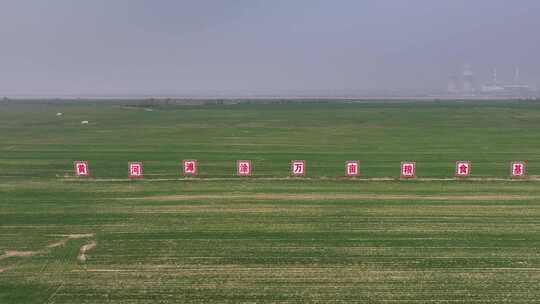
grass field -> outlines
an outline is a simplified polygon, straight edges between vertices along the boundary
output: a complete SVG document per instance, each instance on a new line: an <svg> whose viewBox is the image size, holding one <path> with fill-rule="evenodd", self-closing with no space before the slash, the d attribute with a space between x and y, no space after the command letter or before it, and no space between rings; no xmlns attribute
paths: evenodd
<svg viewBox="0 0 540 304"><path fill-rule="evenodd" d="M0 102L0 303L259 303L263 302L374 303L540 303L540 105L532 102L464 103L451 102L409 103L159 106L148 108L101 102L55 104ZM512 181L508 177L511 160L527 160L530 180ZM471 160L473 180L442 180L453 176L455 160ZM397 180L401 160L416 160L418 176L427 180ZM200 179L181 179L180 166L181 159L198 159ZM352 180L343 178L345 160L362 160L362 178ZM143 161L146 179L134 181L127 180L127 161ZM289 162L293 159L306 159L308 178L289 178ZM254 178L235 178L235 160L253 160ZM73 177L73 160L88 160L92 178L80 180Z"/></svg>

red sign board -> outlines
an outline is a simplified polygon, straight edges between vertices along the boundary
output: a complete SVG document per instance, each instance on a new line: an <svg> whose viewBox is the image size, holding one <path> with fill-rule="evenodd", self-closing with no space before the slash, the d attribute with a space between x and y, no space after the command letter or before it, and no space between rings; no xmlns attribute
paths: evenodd
<svg viewBox="0 0 540 304"><path fill-rule="evenodd" d="M469 177L471 172L471 163L468 161L456 161L455 174L456 177Z"/></svg>
<svg viewBox="0 0 540 304"><path fill-rule="evenodd" d="M131 178L143 178L143 168L142 163L138 162L130 162L128 165L128 177Z"/></svg>
<svg viewBox="0 0 540 304"><path fill-rule="evenodd" d="M88 163L85 161L75 161L74 163L74 167L75 175L78 177L88 177L89 175Z"/></svg>
<svg viewBox="0 0 540 304"><path fill-rule="evenodd" d="M291 163L291 175L294 177L298 177L305 176L306 172L306 161L304 160L293 160Z"/></svg>
<svg viewBox="0 0 540 304"><path fill-rule="evenodd" d="M408 161L402 161L401 164L401 172L400 177L403 178L416 178L416 162Z"/></svg>
<svg viewBox="0 0 540 304"><path fill-rule="evenodd" d="M238 160L237 163L237 167L236 172L237 170L237 176L244 176L244 177L253 175L252 174L252 165L250 160Z"/></svg>
<svg viewBox="0 0 540 304"><path fill-rule="evenodd" d="M198 165L197 160L183 160L183 165L182 163L183 169L183 175L186 176L197 176L198 172Z"/></svg>
<svg viewBox="0 0 540 304"><path fill-rule="evenodd" d="M514 161L512 162L511 163L510 170L510 174L512 178L522 178L526 177L526 162L522 161Z"/></svg>
<svg viewBox="0 0 540 304"><path fill-rule="evenodd" d="M360 168L359 161L347 161L345 165L345 175L348 177L355 177L360 175Z"/></svg>

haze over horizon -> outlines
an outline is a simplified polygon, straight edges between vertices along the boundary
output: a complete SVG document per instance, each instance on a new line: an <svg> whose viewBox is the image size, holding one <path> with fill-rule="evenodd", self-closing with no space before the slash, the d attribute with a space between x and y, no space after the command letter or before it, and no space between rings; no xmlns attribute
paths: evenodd
<svg viewBox="0 0 540 304"><path fill-rule="evenodd" d="M265 1L259 0L211 1L207 0L157 1L127 0L102 0L84 1L56 0L48 1L4 0L0 10L0 40L2 44L0 60L0 95L85 95L206 94L219 92L248 93L385 90L443 90L450 75L459 74L464 64L470 64L479 81L490 81L493 68L497 68L500 81L512 81L515 67L520 67L522 81L534 85L540 84L540 42L538 38L540 1L530 0L507 1L503 0L447 0L443 1L413 0L407 1L373 0L358 1L286 0Z"/></svg>

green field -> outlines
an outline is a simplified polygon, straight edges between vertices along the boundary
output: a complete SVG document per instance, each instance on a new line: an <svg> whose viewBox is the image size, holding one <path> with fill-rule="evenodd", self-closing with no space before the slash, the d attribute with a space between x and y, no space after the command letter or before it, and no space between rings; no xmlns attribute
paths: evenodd
<svg viewBox="0 0 540 304"><path fill-rule="evenodd" d="M540 301L540 104L532 102L476 102L259 104L130 106L130 102L81 102L61 103L0 101L0 303L299 303L306 302L329 303L529 303ZM510 160L528 161L529 180L508 179ZM198 159L201 178L182 179L180 169L181 159ZM417 161L418 180L398 180L401 160ZM452 180L456 160L472 161L472 179ZM127 179L127 161L143 161L146 179L133 181ZM343 179L345 160L361 160L362 179ZM289 178L289 162L294 159L307 160L307 178ZM253 178L235 178L235 160L253 160ZM79 179L73 177L73 160L88 160L92 178Z"/></svg>

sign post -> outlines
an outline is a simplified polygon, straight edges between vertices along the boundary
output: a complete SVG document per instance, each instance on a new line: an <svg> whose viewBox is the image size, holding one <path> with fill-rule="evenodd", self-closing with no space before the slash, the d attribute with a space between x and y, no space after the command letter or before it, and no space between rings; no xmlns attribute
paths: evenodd
<svg viewBox="0 0 540 304"><path fill-rule="evenodd" d="M74 163L74 167L75 175L78 177L87 177L89 176L89 172L88 165L87 161L75 161Z"/></svg>
<svg viewBox="0 0 540 304"><path fill-rule="evenodd" d="M141 162L129 162L128 165L128 176L130 179L134 179L143 178L143 167Z"/></svg>
<svg viewBox="0 0 540 304"><path fill-rule="evenodd" d="M197 160L183 160L182 164L183 170L183 175L186 176L193 176L193 177L198 175L198 165Z"/></svg>
<svg viewBox="0 0 540 304"><path fill-rule="evenodd" d="M456 161L455 173L455 177L462 178L469 177L471 172L471 162L469 161Z"/></svg>
<svg viewBox="0 0 540 304"><path fill-rule="evenodd" d="M527 176L526 171L526 162L522 161L512 161L510 167L510 174L512 178L524 178Z"/></svg>
<svg viewBox="0 0 540 304"><path fill-rule="evenodd" d="M345 175L348 177L356 177L360 175L360 168L359 161L347 161L345 164Z"/></svg>
<svg viewBox="0 0 540 304"><path fill-rule="evenodd" d="M244 177L248 177L252 175L252 165L250 160L237 160L237 164L236 169L237 176Z"/></svg>
<svg viewBox="0 0 540 304"><path fill-rule="evenodd" d="M401 164L401 169L400 178L405 179L411 179L416 178L416 162L412 161L402 161Z"/></svg>
<svg viewBox="0 0 540 304"><path fill-rule="evenodd" d="M302 177L306 175L306 161L304 160L293 160L291 163L291 176L296 177Z"/></svg>

